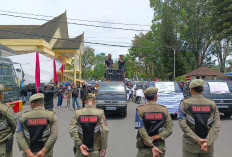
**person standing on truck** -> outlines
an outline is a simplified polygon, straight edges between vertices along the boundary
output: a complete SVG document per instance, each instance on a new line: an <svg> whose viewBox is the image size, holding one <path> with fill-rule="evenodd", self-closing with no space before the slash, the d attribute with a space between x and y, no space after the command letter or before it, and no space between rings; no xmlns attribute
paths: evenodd
<svg viewBox="0 0 232 157"><path fill-rule="evenodd" d="M173 125L171 117L168 111L167 107L160 105L156 103L157 99L158 88L154 87L150 87L152 88L147 88L144 93L148 104L139 106L136 110L135 127L135 129L138 129L137 138L137 146L138 150L137 157L164 157L166 148L165 145L165 139L171 135L173 131Z"/></svg>
<svg viewBox="0 0 232 157"><path fill-rule="evenodd" d="M125 65L125 60L123 59L123 55L121 55L123 54L119 55L118 68L118 69L123 71L123 74L125 78L126 70L126 69L124 65Z"/></svg>
<svg viewBox="0 0 232 157"><path fill-rule="evenodd" d="M106 119L104 114L104 110L100 109L97 109L95 106L96 102L96 98L94 94L90 93L85 96L85 99L86 107L75 111L75 114L69 126L69 132L71 137L74 141L75 146L74 147L74 151L75 157L81 157L85 156L94 157L105 157L106 153L108 137L108 131Z"/></svg>
<svg viewBox="0 0 232 157"><path fill-rule="evenodd" d="M3 104L1 102L2 101L4 100L4 89L3 85L0 85L0 154L1 157L12 157L13 141L13 136L16 130L17 123L15 114L13 110L9 105Z"/></svg>
<svg viewBox="0 0 232 157"><path fill-rule="evenodd" d="M113 69L113 62L112 55L110 54L108 54L108 59L105 60L105 66L107 70L109 69Z"/></svg>
<svg viewBox="0 0 232 157"><path fill-rule="evenodd" d="M183 100L181 102L178 114L179 124L184 134L183 137L183 157L193 157L200 156L209 157L213 157L214 151L214 143L219 135L220 125L220 117L218 109L214 101L203 97L202 93L204 90L204 81L200 79L196 79L192 81L189 86L191 94L192 96Z"/></svg>
<svg viewBox="0 0 232 157"><path fill-rule="evenodd" d="M53 148L57 139L58 135L58 125L57 118L56 114L52 111L51 111L44 109L44 96L41 92L36 94L32 95L30 99L29 100L32 110L28 111L22 114L18 121L17 128L17 132L16 137L18 145L20 150L23 151L23 157L52 157L53 155Z"/></svg>

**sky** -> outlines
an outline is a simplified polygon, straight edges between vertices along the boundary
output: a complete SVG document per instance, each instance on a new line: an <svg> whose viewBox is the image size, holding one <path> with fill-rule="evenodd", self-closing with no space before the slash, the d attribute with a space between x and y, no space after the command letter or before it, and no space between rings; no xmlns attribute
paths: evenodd
<svg viewBox="0 0 232 157"><path fill-rule="evenodd" d="M141 30L149 30L152 21L153 15L153 11L150 7L149 0L63 0L65 1L57 0L1 0L0 14L4 12L1 11L10 11L33 14L45 15L55 17L67 11L67 18L107 22L120 23L132 24L149 25L147 26L137 26L112 24L85 22L87 21L78 21L68 20L68 22L72 22L86 24L91 24L103 26L117 27ZM93 42L131 46L134 35L140 33L140 31L120 30L100 28L76 25L68 24L69 32L69 37L74 37L79 35L84 32L86 42ZM0 15L0 25L40 25L46 22L37 20L19 18ZM85 46L89 46L95 49L96 54L103 52L107 54L110 53L114 56L112 57L117 59L119 54L124 54L128 53L128 48L95 45L85 44ZM27 15L21 15L24 16L29 16Z"/></svg>

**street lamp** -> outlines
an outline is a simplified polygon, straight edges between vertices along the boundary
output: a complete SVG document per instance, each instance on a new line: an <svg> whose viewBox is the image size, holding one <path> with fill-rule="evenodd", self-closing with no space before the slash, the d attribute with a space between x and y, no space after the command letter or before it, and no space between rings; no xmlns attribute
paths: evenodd
<svg viewBox="0 0 232 157"><path fill-rule="evenodd" d="M176 54L176 50L174 48L174 81L175 79L175 72L176 60L176 56L175 58Z"/></svg>

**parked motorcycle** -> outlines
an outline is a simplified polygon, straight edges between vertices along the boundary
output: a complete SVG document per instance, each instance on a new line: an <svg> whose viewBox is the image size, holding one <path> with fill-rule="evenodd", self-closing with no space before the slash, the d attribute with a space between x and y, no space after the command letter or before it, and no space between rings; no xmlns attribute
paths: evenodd
<svg viewBox="0 0 232 157"><path fill-rule="evenodd" d="M143 90L139 88L136 88L133 93L132 100L133 101L136 103L140 104L141 100L144 96Z"/></svg>
<svg viewBox="0 0 232 157"><path fill-rule="evenodd" d="M127 87L126 86L127 94L127 101L131 101L129 100L132 99L132 92L131 88Z"/></svg>

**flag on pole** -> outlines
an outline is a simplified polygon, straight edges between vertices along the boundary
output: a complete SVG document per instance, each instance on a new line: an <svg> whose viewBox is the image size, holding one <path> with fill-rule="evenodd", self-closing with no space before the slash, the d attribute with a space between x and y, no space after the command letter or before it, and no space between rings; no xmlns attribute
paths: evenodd
<svg viewBox="0 0 232 157"><path fill-rule="evenodd" d="M53 62L54 70L54 83L55 85L58 81L58 78L56 68L56 62L54 58Z"/></svg>
<svg viewBox="0 0 232 157"><path fill-rule="evenodd" d="M35 74L35 80L37 92L38 94L39 92L38 88L40 87L40 67L39 56L39 52L36 52L36 59Z"/></svg>
<svg viewBox="0 0 232 157"><path fill-rule="evenodd" d="M64 75L63 74L64 66L63 63L61 69L62 74L62 78L64 82Z"/></svg>

